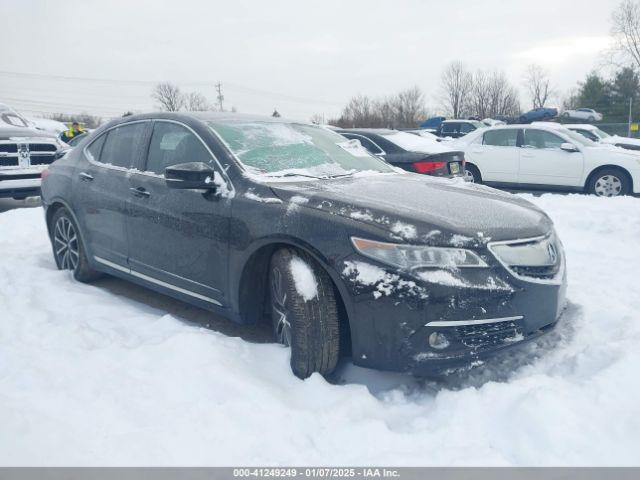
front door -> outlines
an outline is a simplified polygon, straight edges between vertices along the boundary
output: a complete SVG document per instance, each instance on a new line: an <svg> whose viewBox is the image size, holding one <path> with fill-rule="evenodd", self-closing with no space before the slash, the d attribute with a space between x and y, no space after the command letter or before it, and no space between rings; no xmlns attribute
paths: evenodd
<svg viewBox="0 0 640 480"><path fill-rule="evenodd" d="M223 305L227 282L227 267L230 214L230 199L205 194L197 190L168 189L163 174L166 167L186 162L204 162L221 171L213 156L202 140L190 129L179 123L157 120L154 124L146 160L140 171L131 174L128 200L129 212L127 226L129 237L129 261L133 274L170 289L214 305Z"/></svg>
<svg viewBox="0 0 640 480"><path fill-rule="evenodd" d="M540 129L526 128L524 134L520 157L519 183L525 185L581 186L581 179L583 168L583 155L580 151L574 152L569 152L561 149L561 145L568 141L553 133Z"/></svg>

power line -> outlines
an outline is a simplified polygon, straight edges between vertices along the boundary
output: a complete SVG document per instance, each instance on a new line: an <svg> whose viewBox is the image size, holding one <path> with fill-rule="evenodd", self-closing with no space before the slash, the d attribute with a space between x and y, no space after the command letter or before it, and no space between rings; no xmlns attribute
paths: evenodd
<svg viewBox="0 0 640 480"><path fill-rule="evenodd" d="M55 75L8 71L0 70L0 75L22 78L43 79L69 81L73 81L127 85L148 86L156 85L159 81L153 80L112 79L70 76ZM240 84L225 82L226 86L238 90L262 96L267 96L297 103L314 104L323 104L335 107L341 107L343 102L331 101L322 99L301 97L248 87ZM175 81L180 85L187 86L209 87L215 82L211 81L186 82L184 81Z"/></svg>

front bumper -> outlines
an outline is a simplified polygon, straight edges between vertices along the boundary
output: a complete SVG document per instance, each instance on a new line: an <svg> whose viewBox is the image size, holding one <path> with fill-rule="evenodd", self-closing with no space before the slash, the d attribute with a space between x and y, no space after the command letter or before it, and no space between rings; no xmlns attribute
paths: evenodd
<svg viewBox="0 0 640 480"><path fill-rule="evenodd" d="M40 188L41 184L40 174L4 175L0 173L0 198L10 198L21 199L32 196L40 196L41 192Z"/></svg>
<svg viewBox="0 0 640 480"><path fill-rule="evenodd" d="M358 365L376 369L405 372L420 376L426 376L476 363L505 350L520 346L551 331L557 323L565 304L566 276L563 257L562 273L556 283L535 283L517 278L499 265L467 272L468 282L464 285L453 282L447 285L441 283L419 282L410 277L403 278L388 270L389 279L396 278L394 287L381 290L392 293L381 295L377 285L361 286L351 278L346 278L351 295L351 325L353 362ZM443 335L445 347L438 349L430 345L429 339L432 334Z"/></svg>

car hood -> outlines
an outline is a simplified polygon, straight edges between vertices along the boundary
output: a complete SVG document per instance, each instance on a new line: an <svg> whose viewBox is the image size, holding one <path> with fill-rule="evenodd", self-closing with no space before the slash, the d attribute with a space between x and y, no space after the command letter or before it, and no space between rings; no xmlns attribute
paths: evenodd
<svg viewBox="0 0 640 480"><path fill-rule="evenodd" d="M270 184L271 189L283 201L345 217L374 226L386 231L391 239L415 243L467 245L483 244L489 241L507 240L536 237L547 234L552 228L552 222L544 212L522 198L487 187L465 182L461 179L449 180L414 174L379 174L367 176L360 176L314 182L286 182Z"/></svg>
<svg viewBox="0 0 640 480"><path fill-rule="evenodd" d="M615 144L620 144L618 143L640 146L640 139L633 138L627 137L623 137L615 135L601 140L602 143Z"/></svg>

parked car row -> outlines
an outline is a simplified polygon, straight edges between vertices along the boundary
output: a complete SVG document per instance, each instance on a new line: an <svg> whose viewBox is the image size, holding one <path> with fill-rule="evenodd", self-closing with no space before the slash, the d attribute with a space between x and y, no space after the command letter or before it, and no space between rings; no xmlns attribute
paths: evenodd
<svg viewBox="0 0 640 480"><path fill-rule="evenodd" d="M501 188L584 191L601 196L617 196L640 192L640 154L609 145L603 146L562 125L548 122L542 122L529 125L511 125L495 127L474 132L458 140L454 145L465 152L467 177L471 181Z"/></svg>
<svg viewBox="0 0 640 480"><path fill-rule="evenodd" d="M70 270L78 281L87 282L106 272L218 313L242 324L270 320L275 340L291 350L291 369L302 379L314 373L331 374L341 356L349 355L357 366L427 375L468 365L521 345L552 331L565 305L566 276L564 252L548 215L523 199L464 182L420 176L391 166L383 158L410 171L441 172L432 164L445 161L450 175L460 163L457 151L435 151L445 146L432 141L424 153L424 139L408 133L380 130L341 131L347 138L325 128L275 118L223 113L129 115L102 126L43 173L42 199L55 262L59 269ZM379 149L373 156L362 145Z"/></svg>

